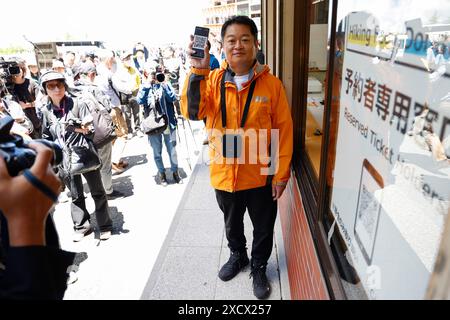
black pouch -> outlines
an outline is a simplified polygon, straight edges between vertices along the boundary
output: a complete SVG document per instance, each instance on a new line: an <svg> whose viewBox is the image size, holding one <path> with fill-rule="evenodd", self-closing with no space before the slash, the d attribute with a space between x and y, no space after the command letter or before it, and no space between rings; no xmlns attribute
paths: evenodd
<svg viewBox="0 0 450 320"><path fill-rule="evenodd" d="M241 157L243 145L242 140L242 136L238 134L224 134L222 138L222 154L224 158L239 158Z"/></svg>

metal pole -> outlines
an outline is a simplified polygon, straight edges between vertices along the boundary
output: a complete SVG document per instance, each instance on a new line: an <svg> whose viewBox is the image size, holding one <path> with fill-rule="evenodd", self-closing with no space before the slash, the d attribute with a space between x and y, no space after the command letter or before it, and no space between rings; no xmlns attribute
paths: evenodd
<svg viewBox="0 0 450 320"><path fill-rule="evenodd" d="M185 142L187 153L187 157L186 159L188 163L188 165L191 171L192 171L192 169L190 161L190 154L188 144L186 130L184 122L184 119L185 118L181 117L183 128L183 130L185 138Z"/></svg>
<svg viewBox="0 0 450 320"><path fill-rule="evenodd" d="M189 120L187 120L187 122L189 126L192 137L194 141L195 147L195 149L194 154L197 155L200 153L199 150L199 149L196 142L195 137L193 133L193 131Z"/></svg>

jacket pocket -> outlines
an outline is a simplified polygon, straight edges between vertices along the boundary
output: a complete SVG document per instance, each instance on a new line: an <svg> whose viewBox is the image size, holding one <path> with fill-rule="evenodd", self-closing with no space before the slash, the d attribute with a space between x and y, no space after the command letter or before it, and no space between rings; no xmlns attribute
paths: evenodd
<svg viewBox="0 0 450 320"><path fill-rule="evenodd" d="M256 104L257 110L257 116L259 124L260 129L271 129L271 120L270 105L266 104L258 104L260 103Z"/></svg>

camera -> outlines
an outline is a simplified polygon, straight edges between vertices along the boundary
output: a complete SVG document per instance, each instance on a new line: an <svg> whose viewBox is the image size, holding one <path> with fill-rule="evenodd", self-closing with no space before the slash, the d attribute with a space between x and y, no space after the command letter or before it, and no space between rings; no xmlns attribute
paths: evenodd
<svg viewBox="0 0 450 320"><path fill-rule="evenodd" d="M163 82L165 81L165 77L164 73L156 73L156 80L159 82Z"/></svg>
<svg viewBox="0 0 450 320"><path fill-rule="evenodd" d="M8 171L11 176L17 176L22 171L31 167L35 161L36 155L35 150L29 148L27 143L23 140L21 136L9 134L15 120L12 117L8 116L0 119L0 155L5 160ZM55 167L62 163L63 153L61 147L53 142L45 140L32 140L41 143L53 150L53 156L52 165Z"/></svg>
<svg viewBox="0 0 450 320"><path fill-rule="evenodd" d="M13 84L12 76L20 74L21 70L17 62L15 61L6 61L2 58L0 58L0 97L4 96L5 95L7 91L11 91Z"/></svg>
<svg viewBox="0 0 450 320"><path fill-rule="evenodd" d="M159 82L164 82L165 80L165 69L162 65L158 65L155 67L155 71L153 72L154 76L154 80L155 79Z"/></svg>

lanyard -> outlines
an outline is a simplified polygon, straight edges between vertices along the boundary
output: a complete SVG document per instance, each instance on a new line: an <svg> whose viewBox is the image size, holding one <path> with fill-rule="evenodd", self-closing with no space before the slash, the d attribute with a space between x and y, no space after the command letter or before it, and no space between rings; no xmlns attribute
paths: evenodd
<svg viewBox="0 0 450 320"><path fill-rule="evenodd" d="M227 118L226 113L226 106L225 85L225 72L222 77L221 84L221 101L222 123L222 127L226 129L226 122ZM241 128L244 128L248 113L254 90L256 85L256 80L255 80L251 83L250 87L245 106L243 116L241 122Z"/></svg>

